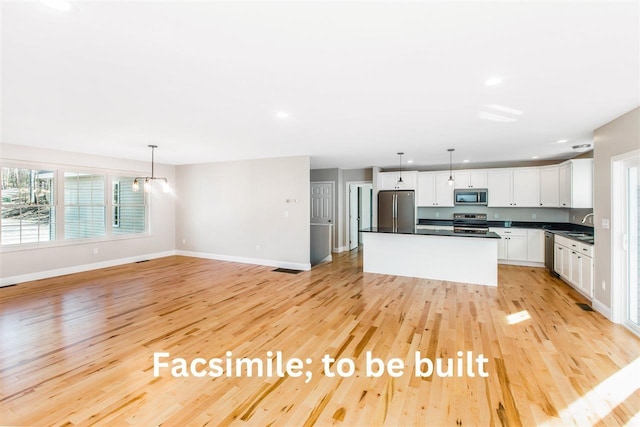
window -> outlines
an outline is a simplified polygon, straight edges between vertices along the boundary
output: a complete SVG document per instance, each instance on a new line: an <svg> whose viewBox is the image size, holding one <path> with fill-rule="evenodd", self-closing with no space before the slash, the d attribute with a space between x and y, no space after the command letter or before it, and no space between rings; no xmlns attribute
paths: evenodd
<svg viewBox="0 0 640 427"><path fill-rule="evenodd" d="M132 187L134 177L114 177L112 181L112 231L114 235L141 233L146 232L146 211L145 196L146 192L133 192Z"/></svg>
<svg viewBox="0 0 640 427"><path fill-rule="evenodd" d="M100 237L105 235L105 176L100 174L69 172L64 172L64 235L65 239Z"/></svg>
<svg viewBox="0 0 640 427"><path fill-rule="evenodd" d="M1 245L10 245L43 242L55 240L55 208L53 204L55 171L45 170L3 167L0 172L1 178L1 224L0 237Z"/></svg>

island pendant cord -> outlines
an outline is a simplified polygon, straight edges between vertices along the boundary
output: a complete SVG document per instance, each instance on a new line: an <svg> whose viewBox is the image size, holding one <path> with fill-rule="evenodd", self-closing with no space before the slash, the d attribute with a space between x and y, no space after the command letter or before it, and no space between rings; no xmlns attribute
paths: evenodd
<svg viewBox="0 0 640 427"><path fill-rule="evenodd" d="M403 183L402 176L402 154L403 156L404 152L399 152L397 153L399 156L399 178L397 182L398 184L402 184Z"/></svg>
<svg viewBox="0 0 640 427"><path fill-rule="evenodd" d="M455 149L453 148L451 148L447 150L450 154L450 175L448 180L448 184L451 185L455 184L454 183L454 179L452 175L452 154Z"/></svg>

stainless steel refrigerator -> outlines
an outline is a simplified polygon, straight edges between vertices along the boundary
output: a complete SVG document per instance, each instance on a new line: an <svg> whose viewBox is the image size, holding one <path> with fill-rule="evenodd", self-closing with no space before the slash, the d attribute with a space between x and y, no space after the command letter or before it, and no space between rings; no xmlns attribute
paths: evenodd
<svg viewBox="0 0 640 427"><path fill-rule="evenodd" d="M387 190L378 192L378 229L408 230L413 230L415 227L415 192L412 190Z"/></svg>

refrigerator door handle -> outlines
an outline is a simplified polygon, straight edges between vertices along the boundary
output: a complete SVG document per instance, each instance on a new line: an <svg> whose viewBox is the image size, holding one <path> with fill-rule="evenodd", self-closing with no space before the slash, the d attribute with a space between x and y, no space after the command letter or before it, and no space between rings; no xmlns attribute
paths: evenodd
<svg viewBox="0 0 640 427"><path fill-rule="evenodd" d="M397 226L397 193L394 192L392 196L392 226L394 231L396 230Z"/></svg>

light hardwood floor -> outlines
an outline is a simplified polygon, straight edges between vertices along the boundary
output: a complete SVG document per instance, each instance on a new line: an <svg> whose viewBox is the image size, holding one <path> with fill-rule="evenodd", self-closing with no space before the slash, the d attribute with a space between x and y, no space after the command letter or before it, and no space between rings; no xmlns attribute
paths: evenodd
<svg viewBox="0 0 640 427"><path fill-rule="evenodd" d="M454 425L623 425L640 412L638 376L639 339L619 325L612 324L597 313L583 311L575 304L585 300L569 287L538 268L500 266L498 288L362 273L360 257L356 251L297 275L273 272L271 268L177 256L0 288L0 425L260 425L427 426ZM173 378L166 368L153 376L153 352L164 352L187 359L223 357L228 350L236 357L266 358L267 351L282 351L285 358L311 359L312 379L285 377ZM456 358L458 350L486 356L488 377L416 377L413 372L415 351L428 358ZM368 351L380 359L401 358L406 366L402 376L367 377L364 362ZM320 360L324 354L354 360L356 373L346 378L324 376Z"/></svg>

